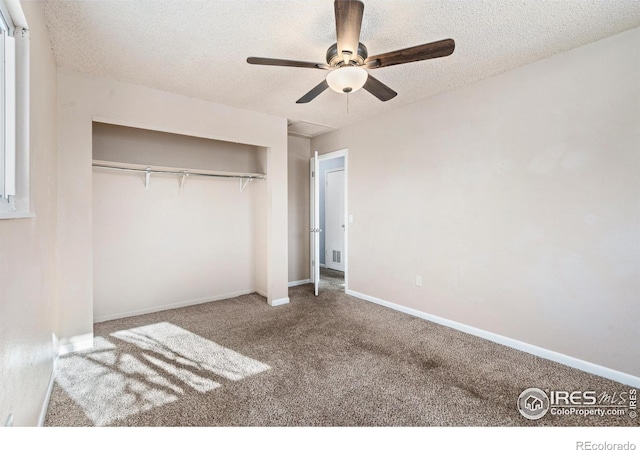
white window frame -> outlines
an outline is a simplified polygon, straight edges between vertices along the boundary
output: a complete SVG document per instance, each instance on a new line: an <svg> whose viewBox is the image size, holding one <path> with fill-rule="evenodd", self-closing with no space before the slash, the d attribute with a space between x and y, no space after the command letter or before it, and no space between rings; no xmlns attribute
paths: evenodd
<svg viewBox="0 0 640 450"><path fill-rule="evenodd" d="M33 217L29 209L29 38L26 21L19 0L0 0L0 166L0 219L11 219Z"/></svg>
<svg viewBox="0 0 640 450"><path fill-rule="evenodd" d="M0 192L0 200L9 201L15 194L15 43L14 32L15 28L12 21L3 4L0 4L0 137Z"/></svg>

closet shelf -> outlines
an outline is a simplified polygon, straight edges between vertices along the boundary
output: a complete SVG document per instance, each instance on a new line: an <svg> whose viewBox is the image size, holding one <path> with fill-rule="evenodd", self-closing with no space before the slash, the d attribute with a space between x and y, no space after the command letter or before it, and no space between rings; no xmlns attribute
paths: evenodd
<svg viewBox="0 0 640 450"><path fill-rule="evenodd" d="M229 178L252 179L265 179L267 175L258 173L251 173L229 172L198 169L183 168L137 164L97 160L92 160L92 166L98 168L111 169L147 173L145 172L179 175L187 174L190 176L205 176Z"/></svg>
<svg viewBox="0 0 640 450"><path fill-rule="evenodd" d="M199 169L195 169L159 166L137 164L97 160L92 160L92 166L96 168L105 169L145 173L145 188L148 189L150 176L152 174L158 174L177 175L181 176L180 188L182 193L182 191L186 177L194 176L229 178L240 179L240 190L243 191L248 183L253 180L266 178L266 174L252 173L227 172Z"/></svg>

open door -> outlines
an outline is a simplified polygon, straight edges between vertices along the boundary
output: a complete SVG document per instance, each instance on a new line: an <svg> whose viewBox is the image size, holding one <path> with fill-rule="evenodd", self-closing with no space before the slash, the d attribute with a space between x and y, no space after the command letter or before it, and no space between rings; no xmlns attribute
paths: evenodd
<svg viewBox="0 0 640 450"><path fill-rule="evenodd" d="M319 292L320 270L320 234L319 193L319 163L318 152L315 150L315 156L311 159L310 170L311 174L312 186L310 198L311 202L311 237L310 242L311 250L311 278L314 285L314 292L317 297Z"/></svg>

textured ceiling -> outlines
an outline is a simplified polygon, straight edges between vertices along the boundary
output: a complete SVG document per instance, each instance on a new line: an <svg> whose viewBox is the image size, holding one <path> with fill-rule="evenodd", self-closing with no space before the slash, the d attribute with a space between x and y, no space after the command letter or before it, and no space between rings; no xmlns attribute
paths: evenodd
<svg viewBox="0 0 640 450"><path fill-rule="evenodd" d="M398 107L606 37L640 25L640 2L636 0L401 0L366 0L361 39L372 55L446 38L455 39L456 51L449 57L377 69L371 73L398 92L398 97L384 103L362 90L350 95L348 114L346 96L327 90L310 103L299 105L295 101L320 82L328 73L322 70L250 65L246 63L247 56L255 56L324 62L327 48L335 42L333 0L242 0L166 1L144 0L118 1L58 1L45 2L45 11L55 54L60 66L211 101L288 118L292 122L303 121L339 127Z"/></svg>

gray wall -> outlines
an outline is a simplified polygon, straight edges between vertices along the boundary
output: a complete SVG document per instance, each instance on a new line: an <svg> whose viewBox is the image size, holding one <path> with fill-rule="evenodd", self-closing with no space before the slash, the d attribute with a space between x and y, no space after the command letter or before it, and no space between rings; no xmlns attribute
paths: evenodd
<svg viewBox="0 0 640 450"><path fill-rule="evenodd" d="M407 106L312 139L312 147L324 153L349 148L349 209L355 220L349 227L349 289L622 372L640 377L640 301L640 82L640 29L635 29L553 57ZM423 287L415 286L416 275L423 276Z"/></svg>
<svg viewBox="0 0 640 450"><path fill-rule="evenodd" d="M239 109L71 70L66 68L57 68L58 88L58 236L58 297L64 300L64 308L60 316L60 343L67 348L78 349L92 344L93 332L93 223L92 120L99 116L99 121L179 134L239 143L266 148L266 180L253 183L251 189L261 196L252 209L254 227L255 269L256 290L266 295L268 304L276 305L288 302L287 273L288 269L287 196L287 119Z"/></svg>
<svg viewBox="0 0 640 450"><path fill-rule="evenodd" d="M14 426L34 426L38 424L53 366L54 350L52 334L57 331L58 303L56 296L57 271L56 252L58 164L56 145L56 63L52 52L41 2L23 2L22 6L30 29L30 161L31 211L36 214L34 218L9 220L0 220L0 424L4 424L10 412L14 414Z"/></svg>

